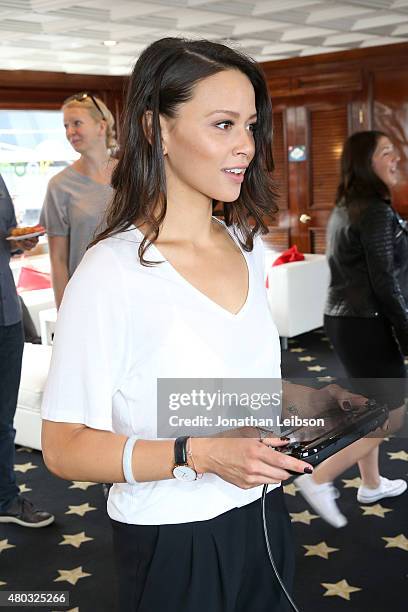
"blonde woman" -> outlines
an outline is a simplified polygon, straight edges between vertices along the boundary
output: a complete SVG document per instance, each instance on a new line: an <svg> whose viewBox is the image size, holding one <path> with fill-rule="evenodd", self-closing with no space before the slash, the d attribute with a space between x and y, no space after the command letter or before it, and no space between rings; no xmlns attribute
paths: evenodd
<svg viewBox="0 0 408 612"><path fill-rule="evenodd" d="M80 158L51 179L49 183L39 222L47 228L51 264L52 278L56 304L58 309L67 284L93 238L96 230L103 226L104 213L112 197L111 177L116 161L112 156L117 146L114 128L114 119L111 112L101 100L88 93L80 93L67 98L62 107L66 137L76 152L80 153Z"/></svg>

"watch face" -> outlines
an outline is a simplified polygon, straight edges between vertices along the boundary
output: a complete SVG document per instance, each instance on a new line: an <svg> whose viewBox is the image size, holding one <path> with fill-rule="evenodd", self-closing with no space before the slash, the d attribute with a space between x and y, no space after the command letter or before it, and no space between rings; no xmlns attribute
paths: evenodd
<svg viewBox="0 0 408 612"><path fill-rule="evenodd" d="M173 474L176 479L179 480L187 482L188 481L192 481L196 480L197 476L196 472L192 468L187 465L178 465L173 468Z"/></svg>

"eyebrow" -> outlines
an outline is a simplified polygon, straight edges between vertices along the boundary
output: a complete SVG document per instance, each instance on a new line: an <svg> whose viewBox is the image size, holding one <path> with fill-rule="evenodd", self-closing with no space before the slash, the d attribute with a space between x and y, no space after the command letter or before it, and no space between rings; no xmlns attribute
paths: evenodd
<svg viewBox="0 0 408 612"><path fill-rule="evenodd" d="M222 109L218 109L220 110L215 110L210 112L205 116L210 116L214 114L227 114L236 118L239 118L240 114L236 112L230 110ZM257 113L253 113L249 118L250 119L255 118L257 117Z"/></svg>

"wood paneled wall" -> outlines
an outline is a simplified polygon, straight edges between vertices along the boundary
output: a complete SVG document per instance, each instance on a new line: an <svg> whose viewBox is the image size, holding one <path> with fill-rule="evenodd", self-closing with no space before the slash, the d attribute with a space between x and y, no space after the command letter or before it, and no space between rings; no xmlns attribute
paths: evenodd
<svg viewBox="0 0 408 612"><path fill-rule="evenodd" d="M55 110L60 108L63 101L72 94L86 91L101 98L111 111L114 116L118 134L120 130L120 116L123 106L124 93L127 79L123 77L73 74L51 72L16 70L17 71L0 70L0 109L32 109Z"/></svg>
<svg viewBox="0 0 408 612"><path fill-rule="evenodd" d="M379 129L389 134L401 153L400 182L394 193L394 204L401 214L408 218L408 43L270 62L263 64L274 107L274 149L277 181L280 185L280 212L272 226L268 242L276 248L296 243L303 252L325 252L325 229L334 201L339 175L339 160L344 142L349 134L362 129ZM289 147L305 146L307 158L303 161L288 161Z"/></svg>

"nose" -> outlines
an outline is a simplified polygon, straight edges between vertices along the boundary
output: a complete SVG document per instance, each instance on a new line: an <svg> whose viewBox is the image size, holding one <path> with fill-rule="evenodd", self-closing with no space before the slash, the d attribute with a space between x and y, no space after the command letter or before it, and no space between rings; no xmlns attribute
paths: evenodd
<svg viewBox="0 0 408 612"><path fill-rule="evenodd" d="M253 134L246 126L237 134L237 139L233 151L234 155L238 155L245 156L249 161L253 158L255 151L255 144Z"/></svg>

